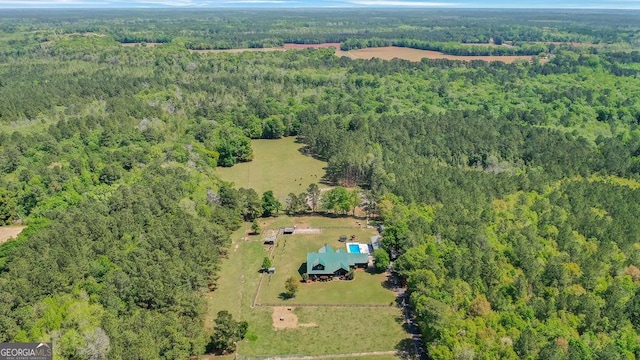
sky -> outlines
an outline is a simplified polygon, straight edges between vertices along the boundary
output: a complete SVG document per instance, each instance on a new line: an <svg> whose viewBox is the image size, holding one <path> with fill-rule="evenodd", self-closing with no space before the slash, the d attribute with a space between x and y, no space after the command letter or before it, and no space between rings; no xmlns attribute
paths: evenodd
<svg viewBox="0 0 640 360"><path fill-rule="evenodd" d="M640 9L640 0L513 0L509 1L503 0L0 0L0 8L147 8L151 7L168 8L174 7L193 8L218 7L353 7L400 7L443 8L527 8L548 9L552 8L563 9Z"/></svg>

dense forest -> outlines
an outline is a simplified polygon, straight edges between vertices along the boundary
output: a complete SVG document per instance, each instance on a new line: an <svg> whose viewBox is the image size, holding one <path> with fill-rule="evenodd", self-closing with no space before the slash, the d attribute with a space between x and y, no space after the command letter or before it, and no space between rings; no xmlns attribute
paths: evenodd
<svg viewBox="0 0 640 360"><path fill-rule="evenodd" d="M297 136L309 154L328 161L326 182L364 189L384 225L384 248L394 259L394 268L405 283L430 356L435 359L631 359L640 357L640 86L640 29L634 12L563 12L371 11L368 18L345 12L262 11L192 12L137 11L128 14L107 10L99 13L6 11L0 23L0 224L25 223L28 227L19 239L0 246L0 341L56 340L64 358L171 359L202 354L211 341L203 330L204 311L200 293L216 287L216 274L232 230L262 214L259 195L250 189L236 189L218 178L214 168L252 160L251 139ZM212 54L190 52L194 49L279 46L284 43L340 42L343 49L392 45L459 53L469 43L484 43L471 53L490 53L492 43L510 43L509 54L546 54L549 62L515 63L439 60L357 60L335 56L332 49ZM133 42L164 43L156 46L121 46ZM583 46L561 45L556 42L582 42Z"/></svg>

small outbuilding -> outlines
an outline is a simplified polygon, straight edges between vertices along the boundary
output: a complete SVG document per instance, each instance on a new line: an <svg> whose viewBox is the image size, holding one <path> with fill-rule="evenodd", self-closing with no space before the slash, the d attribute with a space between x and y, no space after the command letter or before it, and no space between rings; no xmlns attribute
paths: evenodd
<svg viewBox="0 0 640 360"><path fill-rule="evenodd" d="M381 235L373 235L375 236L371 236L370 241L369 248L370 246L370 253L371 253L381 247L382 237Z"/></svg>
<svg viewBox="0 0 640 360"><path fill-rule="evenodd" d="M342 235L339 237L339 241L341 242L345 242L347 241L347 237L346 235Z"/></svg>
<svg viewBox="0 0 640 360"><path fill-rule="evenodd" d="M295 231L295 227L287 227L283 228L283 234L293 234Z"/></svg>
<svg viewBox="0 0 640 360"><path fill-rule="evenodd" d="M273 275L271 274L275 274L276 268L274 267L270 267L267 272L269 273L267 274Z"/></svg>
<svg viewBox="0 0 640 360"><path fill-rule="evenodd" d="M267 238L266 238L264 242L265 245L275 245L277 239L276 236L271 236Z"/></svg>

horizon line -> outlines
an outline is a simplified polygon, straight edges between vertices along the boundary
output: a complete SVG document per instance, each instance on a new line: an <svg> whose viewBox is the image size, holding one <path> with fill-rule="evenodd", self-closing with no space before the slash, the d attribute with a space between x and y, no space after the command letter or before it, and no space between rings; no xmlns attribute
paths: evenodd
<svg viewBox="0 0 640 360"><path fill-rule="evenodd" d="M95 6L73 5L43 6L26 6L14 7L10 6L6 7L0 5L0 9L11 10L110 10L129 10L133 9L146 10L192 10L215 9L258 9L263 10L271 8L279 10L286 9L294 10L301 9L323 9L327 10L332 9L383 9L387 10L394 9L400 10L404 9L411 10L511 10L559 11L557 10L587 10L610 11L622 10L627 11L640 11L640 8L612 7L611 8L605 7L509 7L487 6L483 7L465 6L422 6L400 5L371 5L347 4L322 6L314 5L304 5L292 6L289 4L281 6L277 4L272 3L261 5L253 3L245 5L240 5L236 4L230 5L182 6L163 5L144 6L146 5L118 6Z"/></svg>

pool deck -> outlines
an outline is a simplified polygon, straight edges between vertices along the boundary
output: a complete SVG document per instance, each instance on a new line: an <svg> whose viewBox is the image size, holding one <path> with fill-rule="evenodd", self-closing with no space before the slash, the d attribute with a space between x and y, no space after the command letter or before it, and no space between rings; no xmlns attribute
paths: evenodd
<svg viewBox="0 0 640 360"><path fill-rule="evenodd" d="M348 242L344 245L346 245L346 249L348 253L356 253L356 252L351 251L351 246L357 246L359 250L357 253L361 253L368 254L370 253L369 248L369 244L365 244L352 242Z"/></svg>

